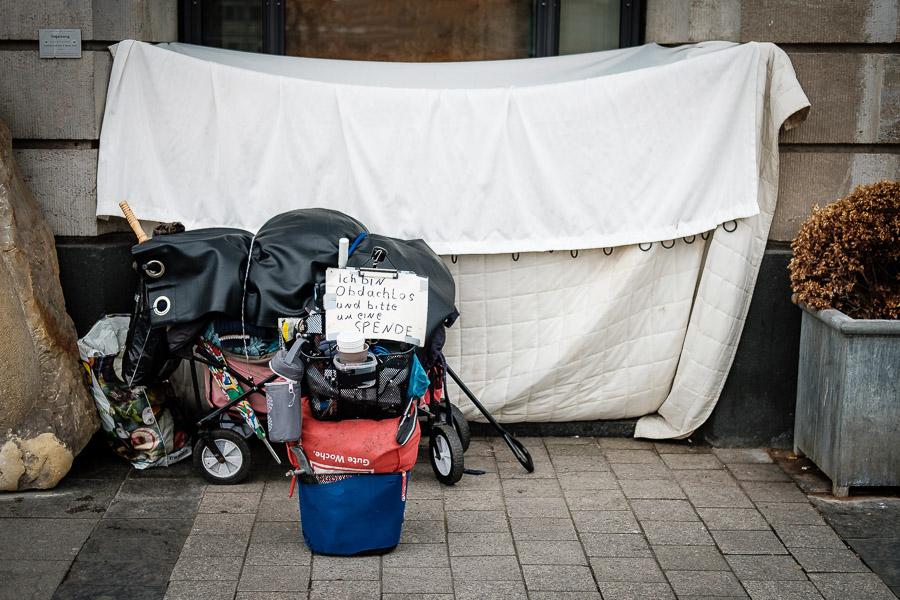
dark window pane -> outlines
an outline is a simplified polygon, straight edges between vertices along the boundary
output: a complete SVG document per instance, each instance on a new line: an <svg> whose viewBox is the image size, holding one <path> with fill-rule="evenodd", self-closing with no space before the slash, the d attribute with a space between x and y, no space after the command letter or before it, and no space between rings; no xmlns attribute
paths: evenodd
<svg viewBox="0 0 900 600"><path fill-rule="evenodd" d="M619 48L620 0L562 0L560 14L560 39L559 48L560 54L572 54Z"/></svg>
<svg viewBox="0 0 900 600"><path fill-rule="evenodd" d="M408 61L457 61L523 58L529 56L532 0L285 0L285 51L287 55L363 60Z"/></svg>
<svg viewBox="0 0 900 600"><path fill-rule="evenodd" d="M202 5L202 29L203 45L253 52L263 52L263 16L261 0L206 0Z"/></svg>

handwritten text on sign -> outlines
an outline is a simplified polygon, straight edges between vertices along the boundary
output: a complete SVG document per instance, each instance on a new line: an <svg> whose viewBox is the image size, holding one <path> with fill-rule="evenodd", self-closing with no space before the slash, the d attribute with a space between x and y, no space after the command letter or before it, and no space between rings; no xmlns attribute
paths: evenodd
<svg viewBox="0 0 900 600"><path fill-rule="evenodd" d="M328 268L326 274L326 330L328 339L335 339L338 333L345 331L361 332L367 339L386 339L422 345L425 339L427 315L428 279L411 273L398 273L396 278L354 269Z"/></svg>

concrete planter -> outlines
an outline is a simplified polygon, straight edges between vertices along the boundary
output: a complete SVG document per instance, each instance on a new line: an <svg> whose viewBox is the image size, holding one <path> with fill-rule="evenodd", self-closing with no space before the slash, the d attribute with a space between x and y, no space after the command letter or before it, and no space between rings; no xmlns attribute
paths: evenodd
<svg viewBox="0 0 900 600"><path fill-rule="evenodd" d="M802 306L802 318L794 442L795 452L808 456L832 481L834 496L847 496L851 486L900 486L900 320L855 320L837 310L812 311Z"/></svg>

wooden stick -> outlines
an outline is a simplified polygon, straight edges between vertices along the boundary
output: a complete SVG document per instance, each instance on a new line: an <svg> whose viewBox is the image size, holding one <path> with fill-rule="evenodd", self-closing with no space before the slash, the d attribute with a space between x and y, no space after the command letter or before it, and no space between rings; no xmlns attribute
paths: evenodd
<svg viewBox="0 0 900 600"><path fill-rule="evenodd" d="M137 238L139 244L146 242L149 239L142 228L139 221L126 201L119 202L119 206L123 213L127 222Z"/></svg>

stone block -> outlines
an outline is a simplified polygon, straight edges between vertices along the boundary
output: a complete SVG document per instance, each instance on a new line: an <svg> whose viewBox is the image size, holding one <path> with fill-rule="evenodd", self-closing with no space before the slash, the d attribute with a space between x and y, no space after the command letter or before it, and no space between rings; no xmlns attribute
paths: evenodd
<svg viewBox="0 0 900 600"><path fill-rule="evenodd" d="M108 41L119 41L125 39L133 39L151 42L178 41L178 0L93 0L92 7L93 26L92 39Z"/></svg>
<svg viewBox="0 0 900 600"><path fill-rule="evenodd" d="M824 205L843 197L857 185L875 182L886 179L896 179L900 170L900 154L873 153L781 151L778 203L769 238L776 241L790 241L796 234L803 221L809 214L813 205Z"/></svg>
<svg viewBox="0 0 900 600"><path fill-rule="evenodd" d="M3 17L0 21L0 40L37 40L39 28L82 28L82 39L89 39L92 26L91 0L44 0L33 2L18 0L0 0L0 13Z"/></svg>
<svg viewBox="0 0 900 600"><path fill-rule="evenodd" d="M111 65L111 55L105 51L84 51L81 59L40 59L37 51L19 50L0 52L0 120L6 121L15 139L52 139L91 140L99 137Z"/></svg>
<svg viewBox="0 0 900 600"><path fill-rule="evenodd" d="M695 42L709 40L718 40L737 41L740 36L741 0L649 0L647 4L645 40L666 44Z"/></svg>
<svg viewBox="0 0 900 600"><path fill-rule="evenodd" d="M740 18L740 41L770 41L780 43L892 43L898 41L898 0L756 0L742 2Z"/></svg>
<svg viewBox="0 0 900 600"><path fill-rule="evenodd" d="M897 143L900 139L900 57L892 54L828 52L791 52L790 57L798 78L812 105L808 118L803 124L782 134L781 141L791 143Z"/></svg>

